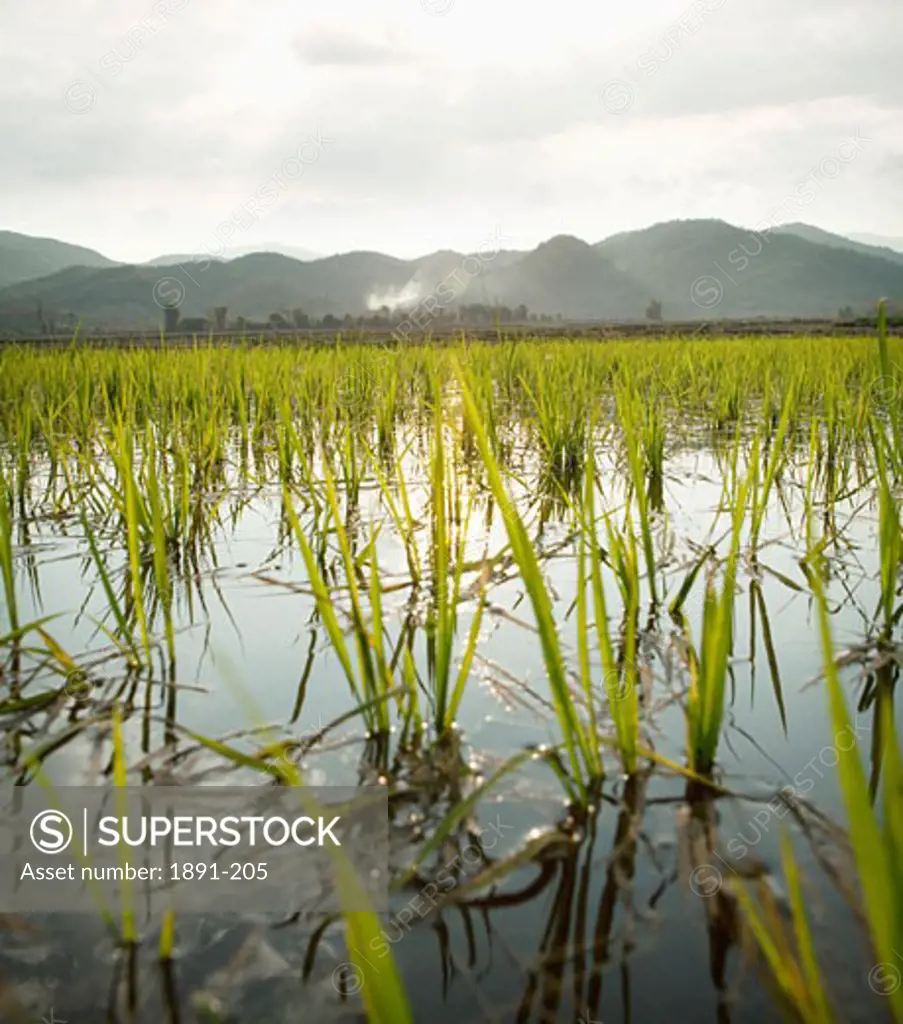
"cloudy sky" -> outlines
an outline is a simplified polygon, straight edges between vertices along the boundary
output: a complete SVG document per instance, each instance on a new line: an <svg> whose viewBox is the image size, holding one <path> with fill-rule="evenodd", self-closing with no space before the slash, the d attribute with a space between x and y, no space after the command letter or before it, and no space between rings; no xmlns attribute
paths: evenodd
<svg viewBox="0 0 903 1024"><path fill-rule="evenodd" d="M791 196L782 220L804 220L830 230L903 236L903 77L898 70L903 7L898 0L656 0L630 4L593 0L335 0L330 4L227 0L0 0L0 227L86 244L123 261L217 248L278 242L321 252L375 249L410 258L438 248L472 249L500 229L511 248L528 248L559 232L595 241L615 232L674 218L711 216L754 227Z"/></svg>

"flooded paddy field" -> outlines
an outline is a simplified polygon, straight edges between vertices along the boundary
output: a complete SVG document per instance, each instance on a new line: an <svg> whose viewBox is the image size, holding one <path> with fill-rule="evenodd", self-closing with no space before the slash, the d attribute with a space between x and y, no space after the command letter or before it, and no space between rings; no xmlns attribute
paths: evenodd
<svg viewBox="0 0 903 1024"><path fill-rule="evenodd" d="M903 479L903 343L881 332L869 337L650 339L603 342L568 338L393 347L352 345L105 350L11 347L0 351L0 710L5 808L20 787L364 785L385 787L389 797L390 911L323 916L287 901L283 912L116 916L8 914L0 918L0 1019L14 1021L322 1021L715 1022L903 1020L903 785L895 692L900 660L900 498Z"/></svg>

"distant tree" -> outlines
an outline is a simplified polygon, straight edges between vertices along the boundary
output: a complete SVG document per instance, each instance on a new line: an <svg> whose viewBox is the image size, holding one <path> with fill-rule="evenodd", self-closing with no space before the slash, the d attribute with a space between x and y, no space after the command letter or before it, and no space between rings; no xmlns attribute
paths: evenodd
<svg viewBox="0 0 903 1024"><path fill-rule="evenodd" d="M851 320L855 318L855 313L851 306L848 305L841 308L838 312L838 318L842 320Z"/></svg>
<svg viewBox="0 0 903 1024"><path fill-rule="evenodd" d="M290 326L284 315L278 312L274 312L269 315L268 324L275 329L288 329Z"/></svg>
<svg viewBox="0 0 903 1024"><path fill-rule="evenodd" d="M331 314L326 314L321 320L320 325L326 329L335 329L341 327L341 322L338 318Z"/></svg>
<svg viewBox="0 0 903 1024"><path fill-rule="evenodd" d="M180 318L179 306L166 306L164 309L164 329L167 334L171 334L175 333L178 327Z"/></svg>
<svg viewBox="0 0 903 1024"><path fill-rule="evenodd" d="M662 321L663 317L663 309L661 301L654 299L650 301L645 314L647 319L653 321Z"/></svg>
<svg viewBox="0 0 903 1024"><path fill-rule="evenodd" d="M214 308L212 318L218 331L224 331L226 327L228 310L228 306L219 306Z"/></svg>
<svg viewBox="0 0 903 1024"><path fill-rule="evenodd" d="M310 325L310 318L299 306L291 310L292 324L298 329L307 329Z"/></svg>
<svg viewBox="0 0 903 1024"><path fill-rule="evenodd" d="M514 312L515 320L520 323L524 323L528 321L528 307L522 303L516 307Z"/></svg>

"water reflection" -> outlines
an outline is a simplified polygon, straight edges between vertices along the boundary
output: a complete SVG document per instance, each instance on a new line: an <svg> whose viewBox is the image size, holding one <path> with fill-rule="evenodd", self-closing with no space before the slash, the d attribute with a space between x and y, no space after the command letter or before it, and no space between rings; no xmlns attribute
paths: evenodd
<svg viewBox="0 0 903 1024"><path fill-rule="evenodd" d="M753 814L831 740L819 687L802 686L821 672L809 607L808 564L800 561L799 463L788 458L756 548L742 567L725 731L715 786L690 781L644 758L642 771L621 780L615 756L606 757L607 779L587 807L563 807L554 767L541 758L468 808L429 859L411 868L429 838L509 756L555 738L537 636L505 534L505 512L476 485L476 453L465 436L454 466L461 502L449 510L452 559L463 566L459 638L465 638L481 593L488 603L473 673L454 729L440 736L415 726L392 691L392 731L373 731L364 707L354 706L295 547L265 438L243 434L237 448L210 451L211 475L191 489L167 552L170 592L148 546L133 560L118 542L117 508L92 507L90 524L38 514L40 501L21 490L15 528L24 622L73 608L51 631L66 658L39 643L13 641L2 668L10 699L2 717L8 782L32 784L38 764L56 781L110 782L110 709L121 709L135 783L214 783L228 777L259 785L261 773L225 761L210 739L264 763L286 758L316 778L390 785L397 894L374 963L391 947L409 984L417 1020L655 1021L681 1014L735 1024L768 1018L774 1007L741 940L734 886L749 881L771 887L779 862L775 831L757 837L754 856L733 857L719 832L729 789L750 798ZM43 1006L51 992L66 1020L295 1020L299 1004L318 1020L360 1015L359 993L332 985L333 971L346 958L339 926L288 907L278 921L237 922L226 917L179 921L179 957L158 965L153 929L139 946L116 950L97 922L40 922L40 939L14 922L0 936L1 973ZM728 455L721 435L662 452L653 421L640 456L669 603L644 590L638 665L649 747L684 767L684 704L701 599L691 585L675 607L683 582L721 562L725 527L721 517ZM381 572L386 660L394 679L409 674L425 707L434 709L441 670L436 627L437 597L427 570L432 542L427 431L394 420L379 427L372 464L363 472L354 433L340 463L341 524L362 586L373 527ZM850 455L835 438L812 483L837 498L825 503L824 525L832 535L831 612L860 714L870 720L870 792L878 791L881 768L880 705L893 703L899 667L893 636L901 613L877 614L872 522L846 466ZM555 613L573 682L578 644L573 504L579 488L587 439L571 416L547 425L542 457L533 457L522 429L499 422L501 456L516 474L518 507L556 598ZM829 777L792 814L794 840L820 895L845 886L836 792ZM316 485L301 510L319 570L347 607L347 580L334 530L313 531L325 518L323 493ZM635 486L622 451L599 452L606 508L620 516ZM602 559L616 647L627 632L626 601L607 550ZM850 910L834 903L819 932L826 948L854 931ZM857 948L837 983L864 996ZM251 693L260 711L260 727L250 727L242 695ZM149 621L151 658L143 658L141 614ZM319 481L318 453L310 449L307 461ZM722 431L734 424L737 410L725 409Z"/></svg>

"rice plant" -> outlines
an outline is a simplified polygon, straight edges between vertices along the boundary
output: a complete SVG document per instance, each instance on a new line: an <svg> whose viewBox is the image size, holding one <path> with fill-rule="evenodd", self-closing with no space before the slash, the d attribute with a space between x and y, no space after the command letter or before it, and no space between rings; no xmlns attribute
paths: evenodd
<svg viewBox="0 0 903 1024"><path fill-rule="evenodd" d="M19 632L19 622L13 561L13 544L12 540L13 530L10 504L12 496L5 476L0 466L0 576L2 580L9 630L12 635Z"/></svg>
<svg viewBox="0 0 903 1024"><path fill-rule="evenodd" d="M449 949L446 911L459 910L471 945L473 920L488 921L493 901L528 902L518 887L525 868L538 870L532 893L560 871L552 938L539 936L542 977L523 998L528 1013L539 990L558 1011L571 988L599 1007L603 964L583 962L581 950L607 961L616 893L650 865L643 844L646 784L674 774L689 779L686 828L714 829L739 768L716 778L730 732L776 763L817 687L791 689L788 678L812 667L809 609L840 623L846 664L858 666L865 682L857 704L875 714L870 787L846 759L840 765L874 959L901 947L897 888L899 760L890 712L899 663L900 487L903 465L896 366L903 352L882 311L875 337L538 338L438 339L387 349L348 334L320 343L210 345L0 350L0 685L10 777L27 784L67 755L92 767L112 741L114 774L121 782L127 716L140 715L141 779L208 780L234 770L280 786L304 780L307 760L387 786L395 834L392 892L399 895L505 795L543 792L550 769L568 799L562 819L462 874L429 925ZM789 914L760 886L739 897L781 1007L807 1020L828 1020L834 992L820 965L819 936L792 845L781 846ZM343 921L347 953L365 980L360 997L371 1020L411 1019L402 980L407 947L390 969L368 962L380 920L351 915ZM586 932L598 812L609 800L622 804L594 938ZM275 724L248 726L220 697L233 641L246 689L260 686ZM706 912L714 984L727 956L712 938L727 897ZM172 911L163 919L157 957L172 962L177 921ZM625 968L641 918L625 897ZM306 736L302 722L337 701L334 721ZM756 661L763 646L773 687L757 693ZM553 977L566 946L575 984ZM843 723L826 661L833 724ZM133 928L125 906L116 932Z"/></svg>
<svg viewBox="0 0 903 1024"><path fill-rule="evenodd" d="M726 686L733 643L733 622L741 533L745 515L748 487L745 483L739 488L738 499L732 511L731 541L720 594L711 578L706 580L700 639L690 658L690 673L691 679L687 708L689 758L691 767L700 774L709 774L714 765L723 719Z"/></svg>
<svg viewBox="0 0 903 1024"><path fill-rule="evenodd" d="M875 806L857 742L845 747L837 740L837 771L848 821L849 835L865 919L877 966L895 970L903 944L903 808L900 797L903 786L903 757L889 700L880 704L884 767L883 798L880 806ZM737 894L756 941L778 985L802 1020L819 1024L834 1019L803 902L797 864L785 832L782 843L782 860L791 900L791 935L772 898L756 901L752 892L740 887ZM812 575L819 632L822 646L827 697L834 736L855 735L836 663L827 600L819 572ZM903 1021L903 989L891 983L884 994L895 1021Z"/></svg>

